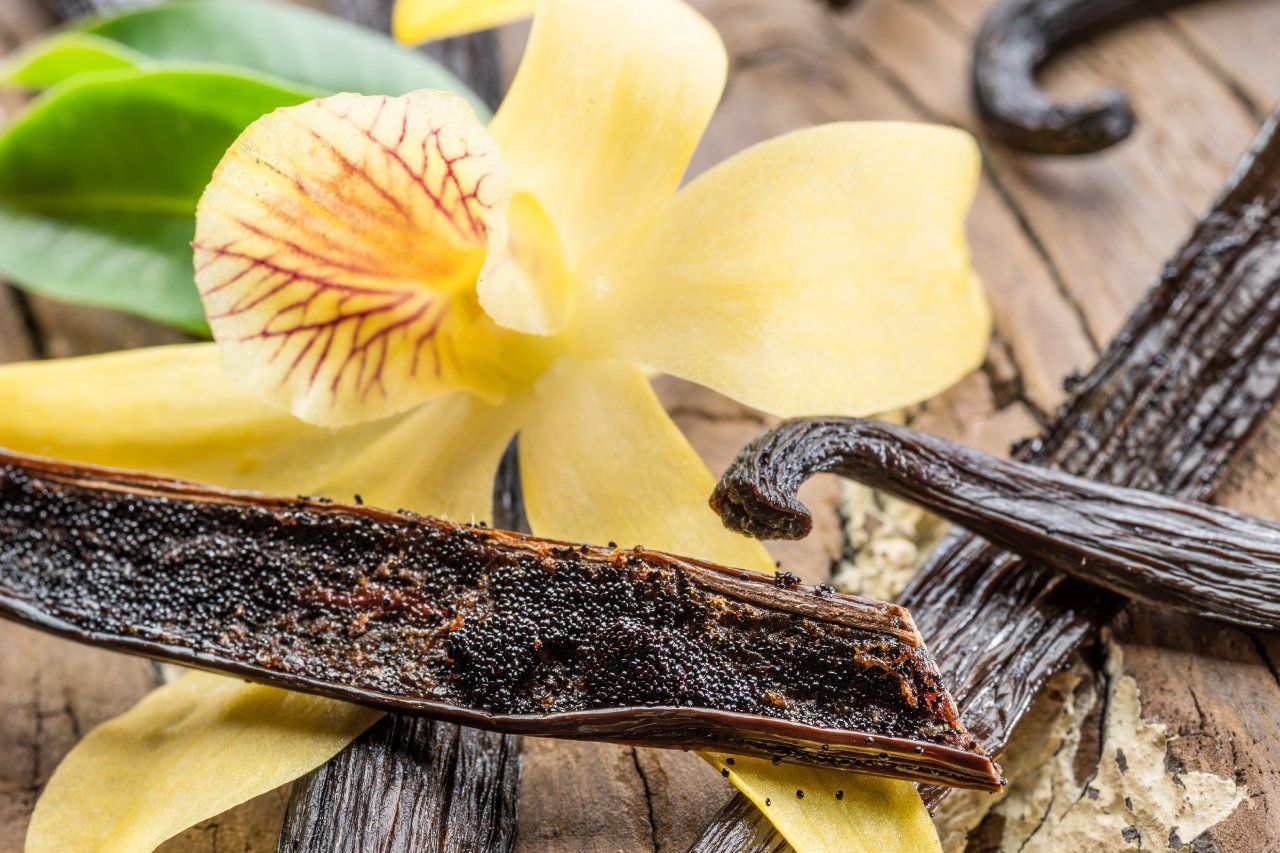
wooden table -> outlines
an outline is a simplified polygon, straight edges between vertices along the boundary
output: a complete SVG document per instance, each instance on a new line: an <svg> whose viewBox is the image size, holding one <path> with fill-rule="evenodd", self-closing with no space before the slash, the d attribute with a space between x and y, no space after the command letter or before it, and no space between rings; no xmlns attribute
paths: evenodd
<svg viewBox="0 0 1280 853"><path fill-rule="evenodd" d="M1089 366L1216 191L1280 91L1280 5L1262 0L1218 0L1130 26L1073 53L1047 75L1051 91L1080 95L1115 82L1132 92L1142 123L1134 138L1113 152L1082 160L1029 159L985 144L986 172L970 223L974 254L996 309L996 336L983 369L913 414L922 427L997 452L1036 427L1063 400L1062 379ZM727 98L694 162L696 172L761 139L810 124L847 119L930 120L975 127L966 89L971 38L991 0L866 0L852 12L832 14L814 0L695 0L722 32L734 60ZM1248 794L1230 816L1197 841L1180 835L1142 839L1142 848L1249 851L1280 845L1280 640L1132 610L1113 629L1123 666L1077 682L1074 699L1088 709L1070 739L1074 753L1067 779L1045 780L1059 799L1085 797L1102 760L1116 761L1108 700L1126 674L1137 682L1143 719L1160 725L1171 739L1161 768L1145 768L1172 786L1194 771L1206 771L1245 787ZM518 843L522 851L684 850L729 795L729 785L692 755L528 739ZM89 728L129 707L157 682L147 662L93 651L0 623L0 851L18 851L35 795L66 751ZM23 296L0 285L0 361L65 356L174 341L179 336L134 319ZM715 471L767 422L758 414L685 384L662 379L660 388L679 422ZM286 792L277 791L192 830L165 848L206 851L271 850ZM1273 421L1235 470L1222 499L1233 507L1280 515L1280 421ZM786 565L812 579L824 577L843 552L837 490L832 483L811 484L811 505L821 505L819 535L778 551ZM28 40L50 24L32 0L1 0L0 53ZM992 849L1012 817L987 818L973 833L969 849ZM517 25L499 34L503 71L512 73L527 29ZM1048 820L1026 849L1056 843ZM1138 849L1138 840L1116 837L1108 849Z"/></svg>

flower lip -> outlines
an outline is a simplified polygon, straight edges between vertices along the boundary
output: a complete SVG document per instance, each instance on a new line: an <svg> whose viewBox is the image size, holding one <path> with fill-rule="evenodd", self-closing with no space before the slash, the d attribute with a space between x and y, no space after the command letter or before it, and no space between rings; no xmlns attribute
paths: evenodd
<svg viewBox="0 0 1280 853"><path fill-rule="evenodd" d="M199 204L195 244L197 282L227 369L237 380L307 421L332 426L394 414L460 387L493 398L505 390L491 354L497 330L479 306L475 288L490 253L506 251L512 179L499 150L462 98L448 93L423 90L400 98L340 95L273 112L248 128L223 159Z"/></svg>

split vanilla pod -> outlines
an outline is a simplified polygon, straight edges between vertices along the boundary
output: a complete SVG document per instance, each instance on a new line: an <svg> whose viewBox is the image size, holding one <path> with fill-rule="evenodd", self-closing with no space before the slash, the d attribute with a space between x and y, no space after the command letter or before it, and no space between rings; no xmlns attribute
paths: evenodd
<svg viewBox="0 0 1280 853"><path fill-rule="evenodd" d="M935 784L993 790L1002 787L998 769L968 733L908 612L897 605L841 595L832 590L637 548L595 547L327 501L232 492L168 479L0 453L0 615L74 640L375 707L504 732L672 748L713 749Z"/></svg>

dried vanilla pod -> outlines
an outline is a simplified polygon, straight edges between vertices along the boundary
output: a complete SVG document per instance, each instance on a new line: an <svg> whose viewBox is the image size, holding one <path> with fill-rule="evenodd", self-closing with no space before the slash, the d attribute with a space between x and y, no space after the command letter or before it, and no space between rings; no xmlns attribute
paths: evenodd
<svg viewBox="0 0 1280 853"><path fill-rule="evenodd" d="M1134 599L1255 630L1280 631L1280 525L1244 513L1140 490L1110 485L1023 463L1007 461L904 426L859 419L834 417L789 420L761 435L739 454L717 487L712 503L730 528L763 538L800 538L808 534L812 517L795 496L801 484L815 473L835 473L919 505L1016 554Z"/></svg>
<svg viewBox="0 0 1280 853"><path fill-rule="evenodd" d="M976 39L972 73L973 94L977 111L988 133L1002 143L1027 153L1069 155L1088 154L1106 149L1129 136L1137 122L1128 97L1120 90L1111 87L1082 102L1055 102L1039 87L1034 74L1064 49L1097 31L1182 5L1189 0L1002 0L987 17Z"/></svg>
<svg viewBox="0 0 1280 853"><path fill-rule="evenodd" d="M999 789L999 772L966 732L908 613L902 608L650 551L592 547L329 502L229 492L171 480L0 454L0 613L27 624L82 641L377 707L503 732L676 748L716 749L944 785Z"/></svg>
<svg viewBox="0 0 1280 853"><path fill-rule="evenodd" d="M1071 382L1073 394L1038 438L1015 449L1016 458L1104 482L1197 500L1209 499L1280 399L1280 290L1274 261L1280 249L1280 112L1271 116L1235 169L1212 209L1204 215L1088 375ZM899 598L922 628L974 735L997 756L1045 682L1116 614L1124 600L1036 562L1027 561L964 530L952 530ZM946 796L947 788L922 790L925 802L934 808ZM737 830L718 825L709 829L707 838ZM729 822L743 810L726 809L721 816Z"/></svg>

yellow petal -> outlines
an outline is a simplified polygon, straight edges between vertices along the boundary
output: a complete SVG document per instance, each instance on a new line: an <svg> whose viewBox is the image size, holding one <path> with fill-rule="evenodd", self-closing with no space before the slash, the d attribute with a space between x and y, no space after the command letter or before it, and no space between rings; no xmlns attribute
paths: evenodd
<svg viewBox="0 0 1280 853"><path fill-rule="evenodd" d="M450 518L461 523L490 520L495 476L502 456L516 429L516 413L511 406L493 407L462 392L455 392L405 417L397 426L354 456L313 491L349 503L357 493L364 503L390 510L406 509L414 512Z"/></svg>
<svg viewBox="0 0 1280 853"><path fill-rule="evenodd" d="M774 766L768 759L734 756L730 765L725 754L706 753L702 756L716 768L729 771L728 777L761 811L796 850L808 853L827 851L846 853L879 853L884 850L899 853L923 853L942 849L933 823L912 783L793 765Z"/></svg>
<svg viewBox="0 0 1280 853"><path fill-rule="evenodd" d="M78 462L157 473L227 487L289 494L310 491L336 464L392 426L393 422L331 430L310 426L246 393L223 376L215 345L201 344L138 350L101 356L0 366L0 446L20 452Z"/></svg>
<svg viewBox="0 0 1280 853"><path fill-rule="evenodd" d="M33 814L27 837L26 853L85 851L132 853L151 850L171 836L252 797L271 790L314 768L342 749L380 716L378 712L339 702L193 672L151 694L129 712L95 729L70 752L51 778Z"/></svg>
<svg viewBox="0 0 1280 853"><path fill-rule="evenodd" d="M800 131L754 147L698 178L645 226L609 242L583 273L594 296L582 325L592 331L597 351L630 359L713 388L751 406L783 416L828 414L867 415L913 403L939 392L982 362L990 327L989 310L969 262L963 222L980 174L979 154L973 139L961 130L908 123L848 123Z"/></svg>
<svg viewBox="0 0 1280 853"><path fill-rule="evenodd" d="M534 531L541 536L602 544L611 540L623 546L636 545L709 560L734 567L773 572L773 563L759 542L729 532L707 504L715 479L662 408L641 368L626 364L597 362L564 366L539 385L521 433L521 464L528 516Z"/></svg>
<svg viewBox="0 0 1280 853"><path fill-rule="evenodd" d="M537 196L556 224L572 267L587 248L649 208L667 200L676 187L723 91L727 65L724 47L711 25L680 0L541 0L528 45L512 87L491 126L521 187Z"/></svg>
<svg viewBox="0 0 1280 853"><path fill-rule="evenodd" d="M411 45L498 26L531 15L537 0L397 0L392 13L392 32L400 42Z"/></svg>
<svg viewBox="0 0 1280 853"><path fill-rule="evenodd" d="M461 96L427 90L398 98L343 94L274 112L252 124L226 153L200 203L196 222L196 280L230 375L256 393L315 424L340 425L400 412L459 387L495 396L503 389L495 357L495 328L479 306L475 290L491 246L505 252L511 179L499 150Z"/></svg>

